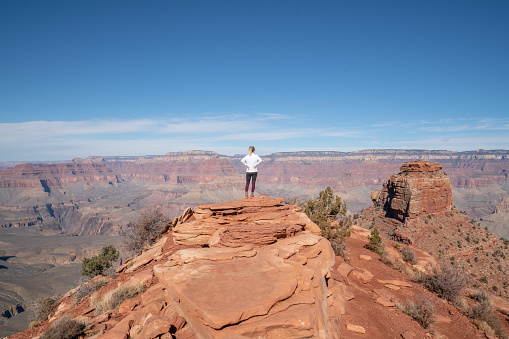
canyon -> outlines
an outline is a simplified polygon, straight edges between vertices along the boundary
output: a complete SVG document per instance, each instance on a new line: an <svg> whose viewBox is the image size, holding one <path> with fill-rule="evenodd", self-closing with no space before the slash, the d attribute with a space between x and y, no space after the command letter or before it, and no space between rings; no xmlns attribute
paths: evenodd
<svg viewBox="0 0 509 339"><path fill-rule="evenodd" d="M121 235L142 210L159 209L172 218L180 214L188 207L194 207L200 204L234 200L243 196L244 169L240 161L243 155L227 156L208 151L170 152L161 156L117 157L92 156L85 159L77 158L67 163L37 164L22 164L0 171L0 228L35 226L45 229L58 229L72 234L83 235L88 234ZM390 175L397 173L402 163L415 160L439 162L450 179L455 206L477 220L484 222L500 236L509 237L509 230L504 225L508 213L506 209L497 208L509 194L509 150L481 150L465 152L410 150L367 150L354 152L300 152L278 153L263 156L257 187L257 193L269 196L289 198L296 196L303 198L312 197L329 185L346 201L349 211L354 214L371 205L370 192L378 188Z"/></svg>
<svg viewBox="0 0 509 339"><path fill-rule="evenodd" d="M139 218L142 212L159 210L172 219L180 215L189 207L233 201L244 196L244 168L240 161L244 155L227 156L208 151L188 151L146 156L96 156L59 163L4 163L0 172L0 232L2 241L0 275L0 290L2 310L12 315L27 299L64 293L79 281L79 264L82 258L97 253L103 244L121 245L121 235L130 230L129 224ZM312 198L329 185L347 204L349 214L355 216L364 213L363 221L382 218L382 209L377 210L373 207L371 191L381 189L389 177L399 172L402 164L414 160L439 162L449 181L453 198L445 197L444 204L453 203L454 212L474 221L501 237L509 238L509 184L507 175L509 170L509 150L482 150L463 152L415 150L366 150L354 152L293 152L265 155L259 169L256 194L286 199L291 197ZM18 293L20 284L27 283L21 279L7 281L7 271L13 273L15 269L29 277L31 271L41 275L39 281L49 282L52 270L61 270L56 276L68 276L67 284L32 295L28 292ZM24 246L23 253L15 250L15 245L28 234L35 240L40 235L44 246ZM70 249L68 240L85 240L83 246ZM292 233L292 229L282 228L279 232ZM34 286L23 285L26 292ZM44 266L49 261L52 266Z"/></svg>

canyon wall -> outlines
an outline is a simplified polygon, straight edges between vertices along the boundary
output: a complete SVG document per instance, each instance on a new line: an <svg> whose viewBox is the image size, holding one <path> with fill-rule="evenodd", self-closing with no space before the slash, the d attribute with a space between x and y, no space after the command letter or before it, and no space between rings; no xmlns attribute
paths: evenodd
<svg viewBox="0 0 509 339"><path fill-rule="evenodd" d="M207 151L189 151L137 157L105 157L95 156L84 159L77 158L68 163L36 164L20 164L0 172L0 227L13 227L36 226L44 228L56 228L75 234L102 234L117 235L122 233L130 222L139 217L139 212L157 208L174 218L189 206L233 200L243 196L244 168L240 161L243 155L227 156ZM257 193L276 197L314 197L321 190L330 185L346 202L352 215L371 205L370 192L378 188L394 173L398 172L402 163L417 160L441 162L444 172L450 180L455 205L473 218L487 220L504 198L509 196L509 185L507 176L509 168L509 151L501 150L486 151L482 150L465 152L410 150L367 150L354 152L299 152L277 153L263 156L257 186ZM494 227L497 220L488 224Z"/></svg>

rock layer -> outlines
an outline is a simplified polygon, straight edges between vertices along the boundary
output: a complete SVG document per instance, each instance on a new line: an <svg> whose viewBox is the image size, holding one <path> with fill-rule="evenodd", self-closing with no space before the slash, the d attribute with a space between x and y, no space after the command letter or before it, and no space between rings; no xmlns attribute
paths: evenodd
<svg viewBox="0 0 509 339"><path fill-rule="evenodd" d="M440 164L423 161L414 161L402 165L400 169L400 173L393 175L384 183L382 191L376 190L371 193L371 197L375 205L382 207L386 210L388 215L402 221L408 218L412 219L425 214L433 214L442 213L451 208L453 203L453 199L451 185L448 176L444 173L439 171L443 168Z"/></svg>
<svg viewBox="0 0 509 339"><path fill-rule="evenodd" d="M321 230L304 214L299 212L300 208L296 206L283 204L283 199L272 199L262 196L252 199L244 199L224 203L204 205L198 207L188 222L179 225L174 228L174 240L176 244L187 245L195 245L221 247L236 247L248 244L259 246L266 245L276 242L276 240L292 236L306 230L319 235Z"/></svg>

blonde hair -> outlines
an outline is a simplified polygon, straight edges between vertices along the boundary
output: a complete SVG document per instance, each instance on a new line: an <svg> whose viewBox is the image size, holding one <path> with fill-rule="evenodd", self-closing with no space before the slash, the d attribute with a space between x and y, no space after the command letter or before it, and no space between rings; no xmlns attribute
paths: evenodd
<svg viewBox="0 0 509 339"><path fill-rule="evenodd" d="M253 146L249 146L249 153L250 155L255 152L255 147Z"/></svg>

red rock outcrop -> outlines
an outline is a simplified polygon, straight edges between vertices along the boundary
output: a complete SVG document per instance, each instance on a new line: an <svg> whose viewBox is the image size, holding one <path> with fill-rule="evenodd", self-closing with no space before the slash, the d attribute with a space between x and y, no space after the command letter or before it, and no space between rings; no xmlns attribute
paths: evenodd
<svg viewBox="0 0 509 339"><path fill-rule="evenodd" d="M219 247L236 247L248 244L259 246L267 245L276 242L276 240L292 236L306 230L319 235L321 230L304 214L299 212L300 208L296 206L283 204L283 199L272 199L262 196L255 199L240 200L229 202L199 206L193 213L193 217L189 222L181 224L173 229L174 240L176 244L187 245L197 245Z"/></svg>
<svg viewBox="0 0 509 339"><path fill-rule="evenodd" d="M304 233L294 237L286 238L271 245L257 248L252 246L190 249L178 251L164 264L155 266L154 271L156 275L166 288L166 293L198 336L202 338L226 338L232 336L260 337L269 338L273 337L296 338L301 337L332 338L333 326L330 321L331 308L339 308L326 298L329 292L325 279L334 263L334 254L328 241L310 233ZM342 286L335 284L340 291Z"/></svg>
<svg viewBox="0 0 509 339"><path fill-rule="evenodd" d="M125 301L117 308L98 314L96 305L86 296L78 306L73 307L72 292L60 303L55 314L39 329L31 329L25 334L28 338L40 333L57 319L69 314L88 321L87 331L91 338L226 338L256 337L269 338L339 338L340 317L344 309L345 284L331 279L335 256L330 243L315 232L319 228L298 211L298 207L281 204L283 200L258 197L217 204L203 205L194 213L189 209L170 224L181 233L168 231L157 243L137 257L130 260L117 269L119 277L96 293L95 300L107 299L107 295L120 286L145 285L146 291ZM183 230L192 230L193 237L188 236ZM213 247L208 247L214 237ZM24 338L15 334L13 338Z"/></svg>
<svg viewBox="0 0 509 339"><path fill-rule="evenodd" d="M448 176L444 173L439 171L443 168L440 164L423 161L414 161L402 165L399 174L392 175L383 186L382 192L377 190L371 193L371 197L375 205L382 207L387 211L387 214L399 220L412 219L424 214L432 214L443 213L452 207L453 201L452 190Z"/></svg>

